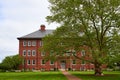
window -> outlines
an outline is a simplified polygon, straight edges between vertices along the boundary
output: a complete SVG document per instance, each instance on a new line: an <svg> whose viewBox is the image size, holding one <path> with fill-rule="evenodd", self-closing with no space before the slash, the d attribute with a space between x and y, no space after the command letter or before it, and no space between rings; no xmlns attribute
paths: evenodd
<svg viewBox="0 0 120 80"><path fill-rule="evenodd" d="M32 65L35 65L36 63L36 61L34 60L32 60Z"/></svg>
<svg viewBox="0 0 120 80"><path fill-rule="evenodd" d="M82 64L85 64L85 62L86 61L82 60Z"/></svg>
<svg viewBox="0 0 120 80"><path fill-rule="evenodd" d="M26 63L26 61L24 59L22 62L22 65L25 65Z"/></svg>
<svg viewBox="0 0 120 80"><path fill-rule="evenodd" d="M34 50L32 50L32 56L35 56L36 55L36 51Z"/></svg>
<svg viewBox="0 0 120 80"><path fill-rule="evenodd" d="M27 64L30 65L30 60L27 60Z"/></svg>
<svg viewBox="0 0 120 80"><path fill-rule="evenodd" d="M28 46L31 46L31 41L28 41Z"/></svg>
<svg viewBox="0 0 120 80"><path fill-rule="evenodd" d="M81 52L81 56L85 56L85 50L82 50Z"/></svg>
<svg viewBox="0 0 120 80"><path fill-rule="evenodd" d="M43 59L41 64L45 65L43 64L45 64L45 59L44 61Z"/></svg>
<svg viewBox="0 0 120 80"><path fill-rule="evenodd" d="M40 41L40 46L43 46L43 41Z"/></svg>
<svg viewBox="0 0 120 80"><path fill-rule="evenodd" d="M32 46L36 46L36 41L32 41Z"/></svg>
<svg viewBox="0 0 120 80"><path fill-rule="evenodd" d="M26 56L26 50L23 50L23 56Z"/></svg>
<svg viewBox="0 0 120 80"><path fill-rule="evenodd" d="M50 63L50 65L53 65L54 63L55 62L51 60Z"/></svg>
<svg viewBox="0 0 120 80"><path fill-rule="evenodd" d="M41 56L45 56L45 52L43 50L41 53Z"/></svg>
<svg viewBox="0 0 120 80"><path fill-rule="evenodd" d="M28 50L28 56L31 56L31 50Z"/></svg>
<svg viewBox="0 0 120 80"><path fill-rule="evenodd" d="M50 52L50 56L53 56L54 54L52 49Z"/></svg>
<svg viewBox="0 0 120 80"><path fill-rule="evenodd" d="M76 64L76 60L72 60L72 64Z"/></svg>
<svg viewBox="0 0 120 80"><path fill-rule="evenodd" d="M70 56L71 54L72 53L68 52L67 51L66 56Z"/></svg>
<svg viewBox="0 0 120 80"><path fill-rule="evenodd" d="M23 41L23 46L27 46L27 41Z"/></svg>

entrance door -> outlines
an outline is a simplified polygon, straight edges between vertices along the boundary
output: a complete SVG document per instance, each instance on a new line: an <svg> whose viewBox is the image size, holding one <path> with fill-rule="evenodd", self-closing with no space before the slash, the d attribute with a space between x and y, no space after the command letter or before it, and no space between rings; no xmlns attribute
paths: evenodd
<svg viewBox="0 0 120 80"><path fill-rule="evenodd" d="M63 59L63 61L61 61L61 69L65 70L65 69L66 65L65 67L66 63Z"/></svg>

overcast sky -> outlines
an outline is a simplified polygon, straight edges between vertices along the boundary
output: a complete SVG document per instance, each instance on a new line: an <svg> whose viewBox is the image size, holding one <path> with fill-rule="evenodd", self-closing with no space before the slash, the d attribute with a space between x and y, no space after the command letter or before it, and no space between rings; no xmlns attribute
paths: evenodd
<svg viewBox="0 0 120 80"><path fill-rule="evenodd" d="M0 63L6 56L13 55L14 55L18 53L18 45L19 47L17 37L20 37L27 34L35 31L39 29L39 27L41 24L45 24L47 29L54 29L56 28L56 24L52 24L48 25L48 23L46 21L45 17L49 15L50 13L49 8L48 10L49 4L50 3L46 0L0 0Z"/></svg>

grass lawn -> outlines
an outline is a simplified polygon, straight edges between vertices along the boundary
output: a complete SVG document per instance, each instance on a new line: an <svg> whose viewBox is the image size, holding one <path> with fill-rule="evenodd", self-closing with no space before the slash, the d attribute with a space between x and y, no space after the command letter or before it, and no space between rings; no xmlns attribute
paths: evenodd
<svg viewBox="0 0 120 80"><path fill-rule="evenodd" d="M103 72L104 74L104 76L94 76L94 72L89 72L81 71L83 72L79 71L72 71L74 72L71 71L70 73L76 76L81 78L83 80L120 80L120 72L110 71L112 72Z"/></svg>
<svg viewBox="0 0 120 80"><path fill-rule="evenodd" d="M15 72L3 72L5 73L0 73L0 80L67 80L67 78L60 72L17 72L19 73Z"/></svg>

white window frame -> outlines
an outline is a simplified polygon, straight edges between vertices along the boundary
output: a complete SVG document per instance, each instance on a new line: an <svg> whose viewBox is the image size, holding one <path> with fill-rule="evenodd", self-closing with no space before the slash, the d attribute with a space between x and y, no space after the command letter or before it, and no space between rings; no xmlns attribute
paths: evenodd
<svg viewBox="0 0 120 80"><path fill-rule="evenodd" d="M81 56L85 56L86 52L85 54L85 50L82 50L81 52Z"/></svg>
<svg viewBox="0 0 120 80"><path fill-rule="evenodd" d="M27 41L23 41L23 46L27 46Z"/></svg>
<svg viewBox="0 0 120 80"><path fill-rule="evenodd" d="M36 64L36 60L32 60L32 65L35 65Z"/></svg>
<svg viewBox="0 0 120 80"><path fill-rule="evenodd" d="M31 61L29 60L27 60L27 65L30 65L31 63Z"/></svg>
<svg viewBox="0 0 120 80"><path fill-rule="evenodd" d="M41 53L41 56L45 56L45 52L43 50Z"/></svg>
<svg viewBox="0 0 120 80"><path fill-rule="evenodd" d="M32 56L36 56L36 50L32 50Z"/></svg>
<svg viewBox="0 0 120 80"><path fill-rule="evenodd" d="M43 46L43 41L41 39L40 44L40 46Z"/></svg>
<svg viewBox="0 0 120 80"><path fill-rule="evenodd" d="M28 41L28 46L31 46L31 41Z"/></svg>
<svg viewBox="0 0 120 80"><path fill-rule="evenodd" d="M70 52L66 52L66 56L71 56L71 53Z"/></svg>
<svg viewBox="0 0 120 80"><path fill-rule="evenodd" d="M26 56L27 52L28 51L24 50L23 51L22 55L25 56Z"/></svg>
<svg viewBox="0 0 120 80"><path fill-rule="evenodd" d="M36 46L36 41L32 41L32 46Z"/></svg>
<svg viewBox="0 0 120 80"><path fill-rule="evenodd" d="M27 53L28 56L31 56L31 50L28 50Z"/></svg>

